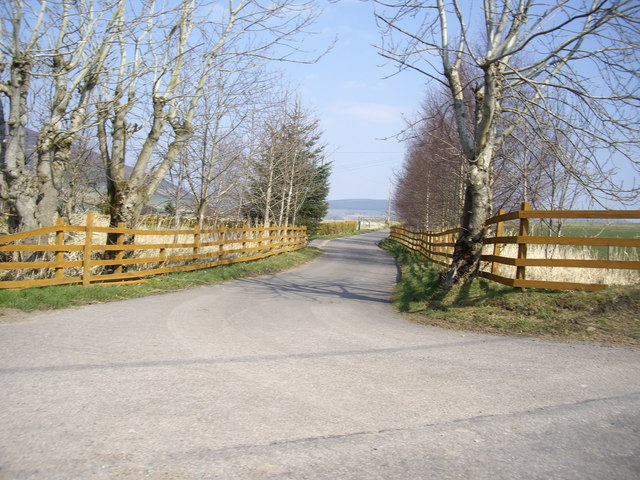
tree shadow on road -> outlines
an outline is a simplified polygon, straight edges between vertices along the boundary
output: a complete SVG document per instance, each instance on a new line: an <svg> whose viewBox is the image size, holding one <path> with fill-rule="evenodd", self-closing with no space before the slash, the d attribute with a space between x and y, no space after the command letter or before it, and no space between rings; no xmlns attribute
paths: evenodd
<svg viewBox="0 0 640 480"><path fill-rule="evenodd" d="M272 297L291 299L297 298L315 302L332 303L331 298L390 304L391 291L386 289L375 289L351 282L339 282L315 281L300 283L280 278L276 280L267 278L242 279L243 284L248 287L247 295L260 294L267 290Z"/></svg>

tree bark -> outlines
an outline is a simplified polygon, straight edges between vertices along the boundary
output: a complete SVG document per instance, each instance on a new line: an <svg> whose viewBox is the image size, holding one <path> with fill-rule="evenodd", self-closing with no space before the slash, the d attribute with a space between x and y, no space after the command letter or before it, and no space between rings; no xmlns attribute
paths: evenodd
<svg viewBox="0 0 640 480"><path fill-rule="evenodd" d="M9 110L2 162L2 172L6 189L3 193L3 199L8 203L10 213L8 225L10 232L31 230L39 227L36 214L39 189L38 180L28 169L26 151L27 100L31 76L32 62L19 52L14 52L13 60L10 67L10 80L8 85L4 85L2 91L8 98Z"/></svg>
<svg viewBox="0 0 640 480"><path fill-rule="evenodd" d="M491 212L491 199L490 172L489 168L482 168L475 166L470 169L466 187L463 214L461 220L461 231L455 245L452 262L447 274L445 284L447 288L463 284L474 278L479 269L484 239L486 231L485 222Z"/></svg>

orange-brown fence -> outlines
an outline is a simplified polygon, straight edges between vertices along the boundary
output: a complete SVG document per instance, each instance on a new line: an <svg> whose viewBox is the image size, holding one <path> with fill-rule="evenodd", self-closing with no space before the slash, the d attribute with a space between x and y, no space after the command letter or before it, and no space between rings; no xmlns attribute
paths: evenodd
<svg viewBox="0 0 640 480"><path fill-rule="evenodd" d="M545 211L531 210L529 204L524 202L520 210L507 213L502 210L495 216L486 221L487 235L484 240L484 250L481 256L482 267L479 276L513 287L576 290L599 290L607 287L606 283L587 283L580 280L585 269L640 270L640 223L634 223L638 230L637 234L630 238L555 236L532 235L530 219L575 219L633 220L640 219L640 210L617 210L595 211L584 210L568 211ZM408 229L402 226L392 226L390 238L419 253L433 262L446 266L450 265L459 228L452 228L439 232L417 231ZM565 246L622 248L626 249L622 259L565 258L532 258L530 246ZM572 277L577 281L556 281L548 278L528 279L526 271L532 267L567 268L572 270ZM517 221L517 229L513 229L513 235L505 235L505 222ZM503 251L506 245L513 245L517 247L513 256L506 256ZM512 271L510 275L501 272L503 266L510 266ZM543 278L551 275L542 273Z"/></svg>
<svg viewBox="0 0 640 480"><path fill-rule="evenodd" d="M0 288L25 288L39 286L80 283L84 285L109 282L131 283L143 277L173 272L190 271L263 258L276 254L298 250L306 245L306 227L277 226L266 228L233 228L174 230L154 230L125 228L121 223L117 228L95 225L93 214L87 214L85 225L66 225L62 219L54 226L0 237L0 253L5 261L0 262ZM107 244L108 233L116 237L115 243ZM126 238L134 235L135 242L129 243Z"/></svg>

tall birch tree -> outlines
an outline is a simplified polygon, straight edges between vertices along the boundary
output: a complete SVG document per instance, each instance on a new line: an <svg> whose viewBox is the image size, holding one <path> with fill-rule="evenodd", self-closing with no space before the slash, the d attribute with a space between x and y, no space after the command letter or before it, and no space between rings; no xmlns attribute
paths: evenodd
<svg viewBox="0 0 640 480"><path fill-rule="evenodd" d="M627 192L611 183L609 160L626 161L633 168L638 169L639 81L640 4L632 0L562 0L550 2L527 0L485 0L481 3L455 0L409 1L380 1L377 17L384 31L380 54L404 69L418 72L445 86L453 102L458 134L467 165L466 191L462 219L462 232L457 240L452 263L445 282L449 286L464 283L477 273L485 230L484 222L491 214L492 197L491 174L497 152L520 124L529 122L529 127L535 132L537 119L552 115L565 132L571 132L571 145L590 168L573 172L575 178L590 189L594 195L637 195L637 189L629 187ZM473 113L470 119L463 92L468 86L474 90ZM553 99L561 99L566 108L559 112L553 110ZM471 71L471 77L467 82L462 74L463 70Z"/></svg>

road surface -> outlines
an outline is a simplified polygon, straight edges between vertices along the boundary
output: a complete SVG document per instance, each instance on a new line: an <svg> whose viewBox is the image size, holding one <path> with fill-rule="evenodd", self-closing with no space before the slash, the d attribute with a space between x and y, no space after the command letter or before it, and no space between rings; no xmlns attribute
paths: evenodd
<svg viewBox="0 0 640 480"><path fill-rule="evenodd" d="M375 245L385 234L374 233L324 243L325 254L303 267L275 275L237 281L137 299L35 314L28 321L0 326L0 479L461 479L640 479L640 350L461 333L415 325L394 313L388 301L398 271L393 260Z"/></svg>

